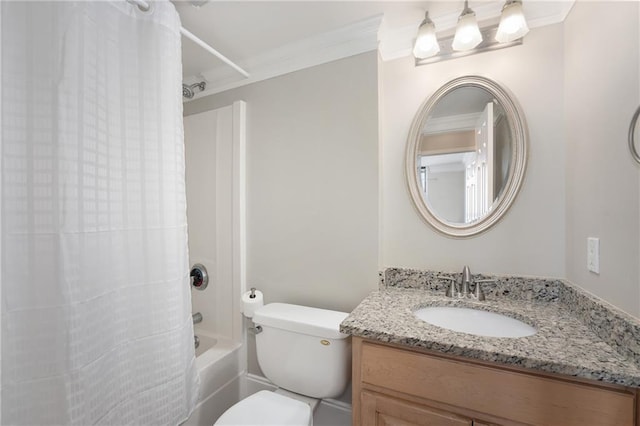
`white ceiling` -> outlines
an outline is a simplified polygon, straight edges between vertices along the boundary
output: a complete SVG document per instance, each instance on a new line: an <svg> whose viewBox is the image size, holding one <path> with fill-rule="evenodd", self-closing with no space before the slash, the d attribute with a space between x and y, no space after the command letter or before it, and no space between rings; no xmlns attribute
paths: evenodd
<svg viewBox="0 0 640 426"><path fill-rule="evenodd" d="M419 1L415 2L397 1L210 1L196 8L188 0L173 0L182 20L182 26L248 72L250 77L246 78L183 36L183 82L190 84L205 80L208 88L203 92L196 94L196 98L315 65L377 49L385 61L409 55L417 28L427 8L439 34L452 32L463 5L463 0ZM530 27L533 28L563 21L571 8L574 0L524 0L523 7ZM471 0L468 5L474 10L481 25L497 23L504 0Z"/></svg>

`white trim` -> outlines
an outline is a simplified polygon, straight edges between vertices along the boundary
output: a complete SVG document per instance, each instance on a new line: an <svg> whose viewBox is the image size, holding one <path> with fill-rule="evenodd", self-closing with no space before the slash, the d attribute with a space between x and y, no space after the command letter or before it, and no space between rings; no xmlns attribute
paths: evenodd
<svg viewBox="0 0 640 426"><path fill-rule="evenodd" d="M260 375L258 375L251 373L247 373L246 378L247 376L247 380L252 381L262 386L271 390L273 390L277 389L277 386L276 386L265 377Z"/></svg>
<svg viewBox="0 0 640 426"><path fill-rule="evenodd" d="M244 324L244 316L242 315L241 296L246 291L246 127L247 123L246 110L246 103L242 101L235 101L232 106L232 189L231 193L232 199L232 242L233 246L232 277L232 294L235 295L232 301L233 305L232 331L234 341L241 341L243 345L240 355L240 362L242 366L247 366L247 354L246 331Z"/></svg>
<svg viewBox="0 0 640 426"><path fill-rule="evenodd" d="M555 5L559 9L553 14L530 19L527 21L529 28L536 28L559 23L564 22L569 13L572 9L575 3L575 0L570 1L557 2Z"/></svg>
<svg viewBox="0 0 640 426"><path fill-rule="evenodd" d="M477 113L473 113L461 114L450 116L434 118L429 119L423 129L422 134L428 135L456 131L475 130L477 119L482 115L481 111ZM423 130L428 128L428 132Z"/></svg>
<svg viewBox="0 0 640 426"><path fill-rule="evenodd" d="M429 167L429 172L430 178L429 176L430 181L433 177L432 174L443 173L452 173L457 172L463 174L462 178L464 178L464 173L466 169L465 165L461 163L451 163L446 165L442 164Z"/></svg>
<svg viewBox="0 0 640 426"><path fill-rule="evenodd" d="M190 100L184 100L188 102L206 96L307 68L367 52L377 50L377 33L383 15L379 15L330 32L300 40L267 52L246 62L244 66L252 71L249 79L237 80L237 76L224 66L205 71L198 76L189 76L185 78L185 83L198 80L204 77L208 82L206 90L198 93Z"/></svg>
<svg viewBox="0 0 640 426"><path fill-rule="evenodd" d="M352 410L352 404L347 403L343 401L341 401L334 399L329 398L321 400L321 404L337 409L351 412Z"/></svg>
<svg viewBox="0 0 640 426"><path fill-rule="evenodd" d="M4 103L2 95L2 55L0 54L0 132L2 127L3 105ZM1 189L2 187L2 173L0 173L0 224L3 223L2 218L3 193ZM3 50L1 48L2 44L2 16L3 2L0 2L0 52ZM2 372L0 367L0 414L2 411ZM2 134L0 133L0 162L3 162L3 153L4 149L3 147ZM2 247L3 245L0 240L0 276L2 276ZM2 293L0 290L0 318L2 313ZM1 362L2 346L2 339L0 339L0 360ZM0 226L0 238L2 235L1 225Z"/></svg>
<svg viewBox="0 0 640 426"><path fill-rule="evenodd" d="M226 66L221 66L203 71L196 75L185 76L184 84L192 84L200 81L204 78L207 82L207 89L194 95L193 99L184 99L186 103L196 99L307 68L378 49L383 62L411 55L414 39L419 21L394 28L386 28L383 23L383 15L378 15L323 34L300 40L266 52L242 62L245 69L252 71L248 78L238 80L238 75ZM531 29L563 22L576 0L559 1L534 3L524 3L524 8L528 15L528 24ZM500 0L472 5L482 27L498 21L504 1ZM438 17L433 17L439 36L452 31L455 27L459 15L458 11Z"/></svg>
<svg viewBox="0 0 640 426"><path fill-rule="evenodd" d="M247 381L251 381L257 384L263 388L273 391L277 390L277 386L270 382L266 377L250 373L247 373L246 377ZM331 398L322 399L320 403L337 409L348 411L352 411L352 404L342 401Z"/></svg>

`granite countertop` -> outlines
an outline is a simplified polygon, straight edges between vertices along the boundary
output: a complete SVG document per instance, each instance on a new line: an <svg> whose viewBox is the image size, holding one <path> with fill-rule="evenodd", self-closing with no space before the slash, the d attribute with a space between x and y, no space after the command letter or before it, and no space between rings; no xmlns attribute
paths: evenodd
<svg viewBox="0 0 640 426"><path fill-rule="evenodd" d="M513 293L506 297L498 297L500 286L489 286L487 300L480 302L470 299L452 299L444 296L443 286L432 281L425 285L404 287L382 282L380 290L372 293L342 322L340 329L343 333L378 341L431 350L447 354L553 373L561 374L627 386L640 387L640 365L636 356L620 349L625 346L606 340L592 322L586 321L582 312L571 309L567 302L579 306L574 297L562 297L562 293L575 288L563 289L561 283L555 291L546 284L545 297L537 297L541 292L530 291L531 286L527 283L505 293ZM452 306L467 307L505 314L536 327L537 333L531 336L518 338L503 338L479 336L453 331L432 325L417 318L412 311L426 306ZM605 315L599 314L602 325L615 322L615 328L621 329L621 322L610 321ZM590 308L584 311L596 311ZM520 291L524 286L527 291Z"/></svg>

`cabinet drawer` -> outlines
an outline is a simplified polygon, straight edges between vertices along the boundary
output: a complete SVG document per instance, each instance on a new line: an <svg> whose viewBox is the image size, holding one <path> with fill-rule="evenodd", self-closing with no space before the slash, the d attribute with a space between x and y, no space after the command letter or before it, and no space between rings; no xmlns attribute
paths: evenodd
<svg viewBox="0 0 640 426"><path fill-rule="evenodd" d="M436 357L412 351L363 342L361 356L361 380L364 387L368 384L438 402L529 424L566 426L575 425L609 425L613 426L634 425L635 395L630 392L552 378Z"/></svg>
<svg viewBox="0 0 640 426"><path fill-rule="evenodd" d="M425 406L418 405L405 401L370 392L363 392L361 396L362 400L362 424L369 426L473 426L474 422L470 419L451 413Z"/></svg>

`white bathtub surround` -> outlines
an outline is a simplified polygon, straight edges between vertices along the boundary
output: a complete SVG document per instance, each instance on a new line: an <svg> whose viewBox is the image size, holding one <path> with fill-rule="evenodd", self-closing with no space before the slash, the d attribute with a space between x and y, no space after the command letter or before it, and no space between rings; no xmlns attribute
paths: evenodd
<svg viewBox="0 0 640 426"><path fill-rule="evenodd" d="M11 59L2 62L2 301L2 424L176 424L188 417L197 399L197 375L188 284L187 231L181 110L180 21L171 2L155 2L147 14L126 2L2 2L2 55Z"/></svg>
<svg viewBox="0 0 640 426"><path fill-rule="evenodd" d="M185 425L204 425L211 426L220 415L244 395L244 375L246 371L246 357L245 332L241 310L241 295L245 290L245 137L246 106L244 102L238 101L230 105L200 114L185 117L186 174L189 233L189 246L190 264L201 263L209 269L209 286L204 291L192 290L193 310L201 313L203 318L194 331L201 340L196 363L201 377L201 390L198 405Z"/></svg>
<svg viewBox="0 0 640 426"><path fill-rule="evenodd" d="M209 270L209 286L203 291L192 290L192 300L194 312L201 312L203 319L198 328L212 334L241 343L244 331L240 297L245 290L245 152L246 103L239 101L231 105L184 118L186 161L186 187L188 210L190 264L201 263Z"/></svg>
<svg viewBox="0 0 640 426"><path fill-rule="evenodd" d="M190 418L183 426L211 426L222 413L245 395L245 376L246 362L242 344L229 339L211 334L196 327L195 332L200 338L200 346L197 351L196 365L199 373L201 384L200 399Z"/></svg>

